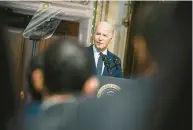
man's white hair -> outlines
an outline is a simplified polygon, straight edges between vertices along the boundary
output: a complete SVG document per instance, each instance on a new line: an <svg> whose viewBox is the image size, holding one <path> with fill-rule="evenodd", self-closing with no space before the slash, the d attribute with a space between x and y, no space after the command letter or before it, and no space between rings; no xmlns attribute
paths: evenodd
<svg viewBox="0 0 193 130"><path fill-rule="evenodd" d="M114 33L114 29L113 25L105 21L101 21L103 22L99 22L96 26L95 30L96 32L96 28L101 25L104 25L108 27L111 32L112 30L112 37Z"/></svg>

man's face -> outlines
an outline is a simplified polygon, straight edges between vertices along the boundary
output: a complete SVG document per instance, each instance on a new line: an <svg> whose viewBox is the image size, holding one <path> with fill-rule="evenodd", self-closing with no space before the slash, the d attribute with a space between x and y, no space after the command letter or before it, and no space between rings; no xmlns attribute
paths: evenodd
<svg viewBox="0 0 193 130"><path fill-rule="evenodd" d="M113 31L110 25L106 24L101 24L103 23L99 24L96 28L94 35L94 39L96 48L100 50L100 51L104 51L108 46L108 44L109 44L111 40L113 35Z"/></svg>

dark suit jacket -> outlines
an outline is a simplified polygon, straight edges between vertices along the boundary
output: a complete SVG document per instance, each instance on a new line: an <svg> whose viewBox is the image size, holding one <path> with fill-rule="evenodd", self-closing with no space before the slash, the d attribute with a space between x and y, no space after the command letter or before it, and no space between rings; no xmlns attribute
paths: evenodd
<svg viewBox="0 0 193 130"><path fill-rule="evenodd" d="M105 65L104 70L102 76L111 76L115 77L122 78L122 69L121 65L117 68L113 68L112 71L112 75L109 75L108 70L107 72L107 68ZM88 51L92 57L93 65L95 65L95 69L96 68L94 56L93 49L93 45L92 45L88 47L87 46ZM119 57L112 53L108 50L107 51L107 57L111 59L115 59L114 58L118 59L121 64L121 59Z"/></svg>
<svg viewBox="0 0 193 130"><path fill-rule="evenodd" d="M127 129L135 130L139 130L144 128L142 127L146 127L146 121L149 113L152 109L152 103L154 98L150 98L155 95L151 93L154 93L145 85L152 87L150 84L141 80L140 81L132 80L128 81L128 85L124 91L116 95L107 97L100 99L92 98L81 101L77 101L76 103L67 103L55 105L51 107L46 110L41 114L39 119L36 120L36 124L32 124L30 128L25 130L84 130L129 130ZM142 83L143 87L140 87Z"/></svg>
<svg viewBox="0 0 193 130"><path fill-rule="evenodd" d="M24 128L27 130L76 130L78 126L77 123L77 115L78 109L77 111L78 104L76 101L72 103L63 103L55 105L52 106L45 110L40 111L39 115L36 118L36 119L30 122L27 122L27 126Z"/></svg>

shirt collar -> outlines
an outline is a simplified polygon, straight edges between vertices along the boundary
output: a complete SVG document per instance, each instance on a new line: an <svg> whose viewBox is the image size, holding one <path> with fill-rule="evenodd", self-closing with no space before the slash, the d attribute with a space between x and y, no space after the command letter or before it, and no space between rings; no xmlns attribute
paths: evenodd
<svg viewBox="0 0 193 130"><path fill-rule="evenodd" d="M68 100L61 102L56 102L58 103L54 102L49 103L45 102L47 103L43 102L41 105L41 109L44 110L45 110L55 105L59 104L68 103L72 103L76 101L76 98L74 96Z"/></svg>
<svg viewBox="0 0 193 130"><path fill-rule="evenodd" d="M100 51L94 46L96 45L93 45L93 49L94 53L98 53L99 55ZM102 53L105 55L107 55L107 49L105 49Z"/></svg>

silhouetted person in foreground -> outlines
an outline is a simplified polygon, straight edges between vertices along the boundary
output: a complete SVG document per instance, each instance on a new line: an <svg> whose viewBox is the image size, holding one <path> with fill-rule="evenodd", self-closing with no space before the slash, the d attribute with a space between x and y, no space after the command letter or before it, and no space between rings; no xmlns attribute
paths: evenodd
<svg viewBox="0 0 193 130"><path fill-rule="evenodd" d="M44 55L45 54L41 53L36 56L32 58L31 62L29 64L28 73L27 71L28 86L30 86L26 89L25 96L26 101L27 99L25 106L24 116L29 118L32 117L37 116L39 112L41 103L42 101L42 97L41 92L43 91L42 88L44 87L43 78L40 74L39 72L43 70L43 61Z"/></svg>
<svg viewBox="0 0 193 130"><path fill-rule="evenodd" d="M116 117L116 121L110 116L112 130L116 126L122 129L126 129L161 130L191 129L191 81L191 64L192 60L191 55L192 50L191 43L192 13L192 6L191 2L147 2L146 4L142 4L139 8L133 23L135 35L134 39L140 38L143 39L147 46L147 48L152 57L151 58L156 62L158 70L152 79L152 84L144 84L140 80L138 86L133 86L136 88L127 91L116 99L118 103L112 106L110 105L113 109L111 115L115 112L124 112ZM120 107L124 105L124 108Z"/></svg>
<svg viewBox="0 0 193 130"><path fill-rule="evenodd" d="M42 84L39 80L42 80L40 76L39 74L38 76L38 72L43 70L43 66L44 66L43 64L44 60L43 62L44 55L45 54L41 53L39 54L32 59L29 65L29 69L27 74L28 78L29 90L30 95L31 93L32 101L40 101L42 100L41 91L39 88L42 88L39 86L43 86L43 82Z"/></svg>
<svg viewBox="0 0 193 130"><path fill-rule="evenodd" d="M43 95L41 107L40 106L41 111L38 117L35 121L30 124L27 129L46 130L55 130L64 129L73 130L78 128L77 120L79 99L82 95L91 96L93 95L95 91L98 86L98 80L93 76L94 70L93 66L91 65L92 61L84 47L81 46L77 41L69 40L63 41L57 41L50 46L44 53L44 63L43 70L38 72L43 77L42 81L44 84L42 95Z"/></svg>

